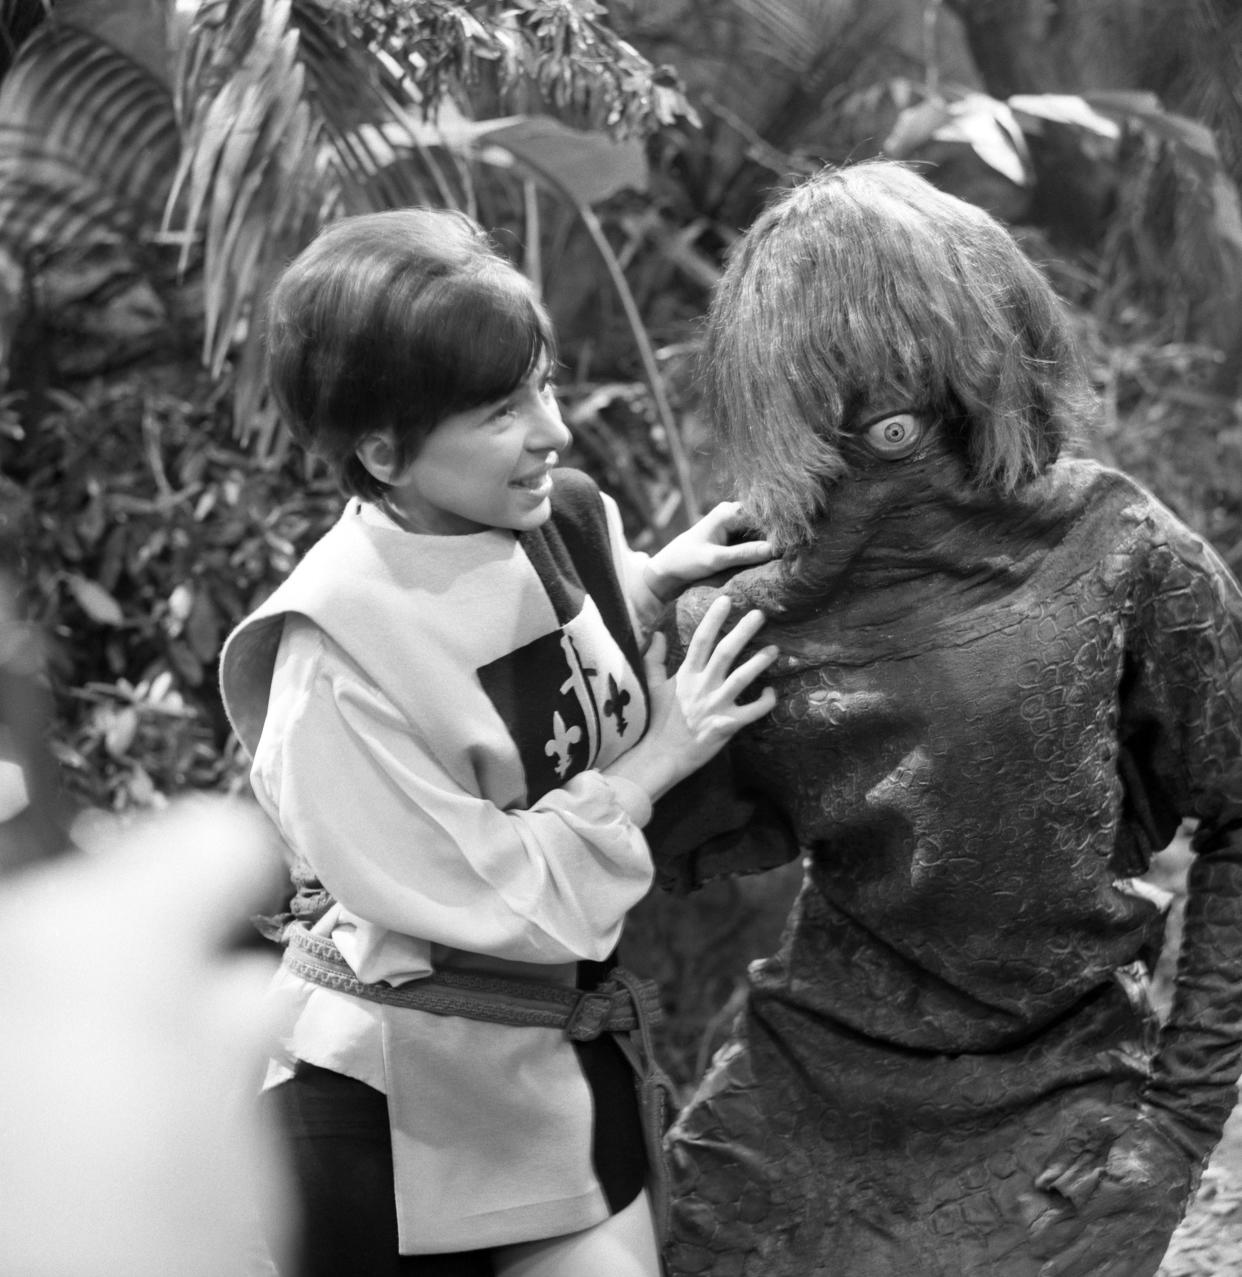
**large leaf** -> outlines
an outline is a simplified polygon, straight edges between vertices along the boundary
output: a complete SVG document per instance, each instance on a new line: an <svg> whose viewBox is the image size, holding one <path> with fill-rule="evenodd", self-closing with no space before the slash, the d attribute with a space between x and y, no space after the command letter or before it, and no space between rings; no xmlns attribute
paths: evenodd
<svg viewBox="0 0 1242 1277"><path fill-rule="evenodd" d="M435 125L411 122L408 127L409 137L422 147L443 146L478 155L489 164L507 165L509 156L576 205L594 206L624 190L645 191L649 177L644 145L637 139L616 139L602 132L570 128L551 116L519 116L473 121L444 111Z"/></svg>
<svg viewBox="0 0 1242 1277"><path fill-rule="evenodd" d="M646 189L648 174L644 148L638 140L615 140L598 133L588 133L566 127L550 117L529 117L489 128L485 135L490 146L502 148L564 192L575 205L595 206L623 190L642 191Z"/></svg>
<svg viewBox="0 0 1242 1277"><path fill-rule="evenodd" d="M895 158L911 156L927 142L958 143L969 147L990 167L1018 186L1029 186L1032 180L1030 159L1023 134L1008 104L979 93L968 93L954 100L933 99L910 107L900 113L883 145L884 152Z"/></svg>
<svg viewBox="0 0 1242 1277"><path fill-rule="evenodd" d="M1067 125L1085 133L1093 133L1106 140L1114 141L1120 137L1120 128L1116 120L1098 111L1082 96L1064 94L1012 95L1008 100L1008 104L1020 126L1028 133L1038 132L1045 121Z"/></svg>

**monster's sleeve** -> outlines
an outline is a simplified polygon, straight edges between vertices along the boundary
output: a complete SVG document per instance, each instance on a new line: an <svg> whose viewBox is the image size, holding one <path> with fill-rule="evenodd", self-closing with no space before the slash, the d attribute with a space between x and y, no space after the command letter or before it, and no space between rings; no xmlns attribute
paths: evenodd
<svg viewBox="0 0 1242 1277"><path fill-rule="evenodd" d="M791 821L767 793L748 761L751 729L744 729L719 754L657 801L645 831L653 856L657 883L665 890L684 895L717 878L762 872L790 862L801 852ZM689 636L720 590L706 586L686 591L662 624L668 643L668 666L671 673L680 664ZM734 621L745 610L734 606Z"/></svg>
<svg viewBox="0 0 1242 1277"><path fill-rule="evenodd" d="M1237 1100L1236 1084L1242 1069L1242 590L1220 558L1203 542L1170 518L1151 520L1152 542L1142 559L1128 624L1126 669L1120 693L1119 720L1122 778L1135 827L1158 849L1185 819L1195 822L1184 925L1171 1008L1160 1037L1145 1097L1166 1130L1196 1161L1209 1154Z"/></svg>

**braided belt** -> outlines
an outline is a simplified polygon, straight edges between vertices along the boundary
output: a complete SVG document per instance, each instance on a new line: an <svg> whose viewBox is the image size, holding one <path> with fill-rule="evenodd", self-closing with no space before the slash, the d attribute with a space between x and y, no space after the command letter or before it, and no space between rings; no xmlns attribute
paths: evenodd
<svg viewBox="0 0 1242 1277"><path fill-rule="evenodd" d="M618 966L592 991L464 972L438 972L397 987L357 980L332 939L312 934L306 924L294 923L285 930L284 967L292 973L317 984L369 1000L444 1015L458 1016L505 1025L561 1028L573 1041L588 1041L610 1032L634 1070L643 1137L648 1156L650 1190L658 1237L667 1236L670 1196L662 1138L671 1120L675 1101L673 1083L655 1061L650 1030L663 1017L656 984Z"/></svg>
<svg viewBox="0 0 1242 1277"><path fill-rule="evenodd" d="M659 1022L662 1017L657 984L616 967L598 987L588 990L467 972L440 971L399 986L358 981L331 938L312 934L303 924L288 927L283 965L293 974L314 983L372 1001L443 1015L457 1016L517 1027L547 1027L563 1029L573 1041L593 1040L605 1032L620 1033L631 1032Z"/></svg>

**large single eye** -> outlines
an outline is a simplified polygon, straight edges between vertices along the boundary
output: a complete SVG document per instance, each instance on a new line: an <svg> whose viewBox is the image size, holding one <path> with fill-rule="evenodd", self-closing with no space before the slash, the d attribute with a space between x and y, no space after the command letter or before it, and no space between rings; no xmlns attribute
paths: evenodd
<svg viewBox="0 0 1242 1277"><path fill-rule="evenodd" d="M871 449L879 456L887 460L896 460L904 458L914 452L924 437L926 421L921 416L910 413L898 413L885 416L872 422L864 430L863 437Z"/></svg>

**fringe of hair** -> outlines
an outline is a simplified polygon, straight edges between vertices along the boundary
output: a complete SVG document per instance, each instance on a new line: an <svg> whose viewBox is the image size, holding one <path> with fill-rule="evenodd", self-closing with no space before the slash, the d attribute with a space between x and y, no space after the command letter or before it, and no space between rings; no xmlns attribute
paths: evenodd
<svg viewBox="0 0 1242 1277"><path fill-rule="evenodd" d="M556 341L548 314L528 282L473 220L454 210L412 208L346 217L324 229L284 271L268 299L267 373L274 400L288 429L300 445L326 458L345 492L373 500L386 489L357 459L357 447L369 433L389 432L399 469L415 457L429 431L447 416L503 398L534 372L541 361L556 361Z"/></svg>
<svg viewBox="0 0 1242 1277"><path fill-rule="evenodd" d="M1039 475L1060 454L1091 399L1065 310L1050 285L1005 228L981 209L944 193L900 163L878 159L824 172L782 195L740 239L708 312L702 372L706 401L719 440L718 459L732 489L767 536L785 549L806 542L834 484L849 473L841 441L870 414L903 409L929 412L948 426L965 451L972 483L1008 493Z"/></svg>

